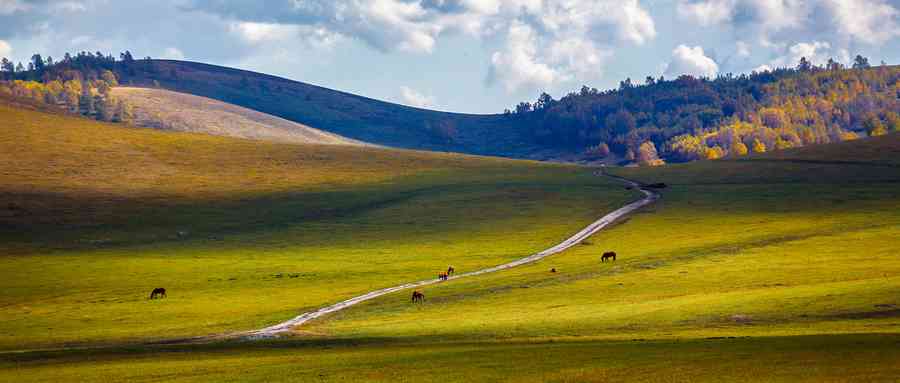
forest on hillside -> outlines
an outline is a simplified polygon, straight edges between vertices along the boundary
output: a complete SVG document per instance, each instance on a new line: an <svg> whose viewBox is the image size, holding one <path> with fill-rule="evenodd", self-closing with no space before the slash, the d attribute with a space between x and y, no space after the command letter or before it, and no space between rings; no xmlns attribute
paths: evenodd
<svg viewBox="0 0 900 383"><path fill-rule="evenodd" d="M622 81L618 89L602 92L587 86L556 101L544 92L534 104L524 102L505 112L506 117L527 129L532 139L544 146L583 152L586 156L596 158L615 157L650 165L662 163L661 159L680 161L717 158L853 139L864 135L880 135L900 129L900 67L883 65L873 68L863 56L857 56L851 69L830 59L826 66L815 66L804 58L797 67L736 76L729 74L710 79L684 75L672 80L648 77L642 85L634 85L630 79Z"/></svg>
<svg viewBox="0 0 900 383"><path fill-rule="evenodd" d="M534 103L523 102L500 116L456 116L407 108L371 109L379 101L322 93L303 93L268 76L251 77L239 71L224 80L209 78L205 81L235 81L228 95L201 94L261 110L309 124L279 111L278 98L294 109L308 104L324 128L357 124L386 124L383 131L399 136L401 131L429 142L419 146L438 145L437 149L489 154L466 146L465 134L467 126L459 121L486 120L509 145L569 154L576 158L648 165L704 159L715 159L883 134L900 129L900 66L871 66L866 58L857 55L850 69L832 60L820 67L803 58L797 67L740 75L725 74L712 79L684 75L674 79L647 77L642 85L625 79L617 89L602 91L586 86L557 100L544 92ZM68 54L58 61L35 54L27 66L0 59L0 95L24 98L102 120L127 122L130 118L129 105L110 96L108 89L120 83L156 87L167 87L198 83L174 65L149 58L135 59L126 50L117 57L99 52ZM329 97L327 105L315 107L322 97Z"/></svg>
<svg viewBox="0 0 900 383"><path fill-rule="evenodd" d="M51 56L45 60L40 54L34 54L26 69L21 63L14 65L6 58L0 59L0 96L9 97L70 113L81 115L103 121L129 123L132 118L131 105L110 95L111 88L119 85L119 74L130 65L135 65L130 53L124 52L117 61L113 56L100 53L93 54L82 52L74 56L67 53L61 61L55 63Z"/></svg>

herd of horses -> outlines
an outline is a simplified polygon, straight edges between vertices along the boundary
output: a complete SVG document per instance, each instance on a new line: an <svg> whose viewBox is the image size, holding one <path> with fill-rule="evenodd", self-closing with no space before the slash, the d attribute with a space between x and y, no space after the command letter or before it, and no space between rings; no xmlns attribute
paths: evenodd
<svg viewBox="0 0 900 383"><path fill-rule="evenodd" d="M416 303L424 302L426 296L422 292L418 290L414 290L412 293L411 302ZM603 253L600 258L601 262L616 261L616 252L612 251L608 251ZM443 273L443 271L438 274L438 280L443 281L447 281L451 275L455 272L454 266L449 266L447 271ZM551 273L556 273L557 269L555 267L550 270Z"/></svg>
<svg viewBox="0 0 900 383"><path fill-rule="evenodd" d="M149 300L167 298L166 290L167 289L159 287L152 290ZM449 266L447 271L443 271L438 274L438 279L441 281L447 281L452 274L454 274L455 270L453 266ZM416 290L413 291L411 300L413 303L424 302L425 298L424 294L420 291ZM605 262L611 259L612 261L616 261L616 253L611 251L607 252L604 252L601 257L601 262ZM550 273L556 273L556 268L552 268Z"/></svg>

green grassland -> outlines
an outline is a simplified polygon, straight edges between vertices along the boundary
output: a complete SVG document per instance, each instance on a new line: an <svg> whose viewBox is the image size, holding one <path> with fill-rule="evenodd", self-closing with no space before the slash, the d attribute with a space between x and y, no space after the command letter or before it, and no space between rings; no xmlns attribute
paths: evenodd
<svg viewBox="0 0 900 383"><path fill-rule="evenodd" d="M895 154L900 145L900 135L833 146L846 154L883 153L881 159L868 161L824 161L814 158L821 148L738 161L712 161L650 169L616 169L615 173L644 181L669 183L661 202L615 227L592 236L590 245L577 247L557 257L510 271L428 288L428 304L410 307L399 297L384 297L306 326L303 330L332 337L353 338L406 337L412 339L496 339L582 337L611 339L786 335L837 333L900 332L900 192L897 188L900 172ZM599 254L608 250L620 253L616 263L598 263ZM553 266L561 272L553 274L547 271Z"/></svg>
<svg viewBox="0 0 900 383"><path fill-rule="evenodd" d="M252 329L287 319L304 311L379 288L436 275L452 263L460 272L494 265L533 253L553 244L637 195L577 167L445 154L364 148L276 144L198 135L166 133L102 124L86 120L0 107L3 120L0 159L6 165L0 174L0 194L5 202L0 217L0 291L0 349L19 349L140 342ZM146 297L154 287L167 287L169 298L151 302Z"/></svg>
<svg viewBox="0 0 900 383"><path fill-rule="evenodd" d="M134 189L106 186L127 202L112 207L97 202L88 218L83 209L53 210L57 195L32 197L47 205L46 219L63 215L65 223L34 221L35 235L28 241L7 240L15 254L5 257L0 288L15 293L2 296L3 348L8 350L75 345L111 345L105 348L0 353L0 380L23 381L538 381L895 381L900 371L900 265L900 134L732 160L707 161L656 168L612 169L608 172L646 182L667 182L661 200L576 247L531 265L427 287L425 304L408 304L408 292L384 296L301 326L289 337L277 341L148 346L128 342L250 328L369 289L422 278L450 262L462 271L519 257L556 241L638 194L580 168L478 158L369 149L358 160L345 151L340 161L313 161L307 154L323 148L253 143L209 137L140 132L143 150L162 150L181 176ZM149 302L143 297L155 284L177 286L169 300ZM250 164L266 170L266 185L239 184ZM47 187L65 189L78 178L64 174L41 182ZM615 263L599 263L599 254L612 249L620 255ZM203 151L205 141L228 148L227 155ZM321 182L291 175L299 169L322 176ZM192 233L185 238L163 237L187 225ZM144 165L128 163L136 177L149 177ZM111 241L100 244L78 240L102 234ZM354 177L354 169L378 168L368 177ZM72 146L86 145L80 138L69 137Z"/></svg>
<svg viewBox="0 0 900 383"><path fill-rule="evenodd" d="M520 342L398 344L382 341L370 343L304 342L240 343L212 345L172 346L148 350L122 349L30 353L0 356L0 379L18 382L72 381L87 382L407 382L721 382L748 381L785 382L895 382L900 369L897 347L900 337L893 335L835 335L823 336L632 341Z"/></svg>

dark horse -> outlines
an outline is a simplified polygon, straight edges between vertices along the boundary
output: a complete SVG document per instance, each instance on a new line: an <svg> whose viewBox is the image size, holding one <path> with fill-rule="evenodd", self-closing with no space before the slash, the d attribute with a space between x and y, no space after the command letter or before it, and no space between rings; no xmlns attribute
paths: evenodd
<svg viewBox="0 0 900 383"><path fill-rule="evenodd" d="M420 292L416 290L417 291L413 291L411 301L414 303L419 302L423 302L425 298L423 293Z"/></svg>
<svg viewBox="0 0 900 383"><path fill-rule="evenodd" d="M156 288L152 290L152 291L149 299L164 298L167 296L166 293L166 289L164 288Z"/></svg>
<svg viewBox="0 0 900 383"><path fill-rule="evenodd" d="M454 274L455 270L453 266L449 266L446 274L449 276L450 275Z"/></svg>
<svg viewBox="0 0 900 383"><path fill-rule="evenodd" d="M606 261L611 258L613 262L614 261L616 260L616 253L614 252L606 252L602 254L601 258L601 262L606 262Z"/></svg>

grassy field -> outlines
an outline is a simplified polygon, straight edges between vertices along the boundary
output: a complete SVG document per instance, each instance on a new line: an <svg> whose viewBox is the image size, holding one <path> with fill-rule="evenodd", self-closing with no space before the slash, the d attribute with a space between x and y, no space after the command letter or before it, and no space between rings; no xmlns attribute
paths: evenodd
<svg viewBox="0 0 900 383"><path fill-rule="evenodd" d="M466 157L368 149L359 157L314 147L244 143L236 140L124 130L91 123L90 129L136 135L121 142L143 142L143 150L161 151L180 177L142 184L152 168L138 161L125 161L138 181L103 184L100 177L80 183L62 169L59 177L34 169L18 176L50 189L72 190L63 197L86 196L100 186L129 202L54 211L57 196L9 194L46 208L9 240L0 285L6 292L0 313L4 353L0 354L0 380L23 381L578 381L895 381L900 371L900 155L900 134L735 160L719 160L646 169L611 169L614 174L669 185L659 202L567 252L515 269L427 287L425 304L409 305L407 292L382 297L297 328L294 335L280 341L148 346L128 342L252 327L373 288L426 277L450 262L462 271L519 257L554 242L637 195L579 168ZM143 297L156 284L176 287L170 300L149 302ZM239 184L249 164L264 169L267 182ZM11 352L23 349L71 345L112 345L104 348ZM616 263L599 263L599 254L612 249L620 254ZM78 129L68 125L52 132L65 137ZM367 177L355 177L354 169L374 169ZM325 178L291 177L302 170ZM314 161L309 153L344 161ZM174 232L188 225L190 234L180 239ZM164 147L170 138L184 153ZM70 136L72 148L88 144ZM89 154L72 163L92 163ZM84 238L109 238L103 242L84 242Z"/></svg>
<svg viewBox="0 0 900 383"><path fill-rule="evenodd" d="M494 265L539 251L570 235L597 217L637 195L577 167L444 154L332 146L301 146L131 129L60 116L0 107L3 121L0 143L0 194L5 202L0 217L0 291L0 349L25 349L147 341L252 329L277 322L308 310L374 289L433 276L451 264L463 271ZM154 287L167 287L169 299L150 302L146 297Z"/></svg>
<svg viewBox="0 0 900 383"><path fill-rule="evenodd" d="M519 342L402 344L389 343L286 342L165 347L152 349L120 349L0 355L0 379L19 382L73 381L88 382L382 382L721 382L748 381L785 382L893 382L900 373L900 360L897 350L900 337L893 335L818 335L820 336L634 341Z"/></svg>
<svg viewBox="0 0 900 383"><path fill-rule="evenodd" d="M714 161L647 169L617 169L615 173L649 182L668 182L660 203L612 229L595 234L589 246L582 246L539 263L502 273L428 288L428 303L411 307L395 297L381 298L301 328L303 332L350 339L405 338L417 340L551 338L585 337L609 339L792 335L832 333L900 332L900 191L896 188L900 173L896 153L900 146L900 135L833 146L847 159L824 162L821 147L740 161ZM600 252L615 249L620 257L616 263L598 263ZM553 266L561 272L547 272Z"/></svg>

